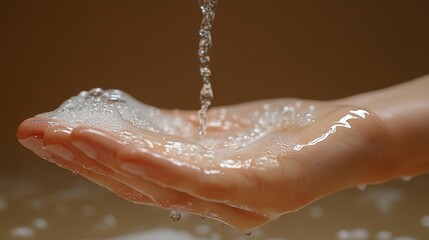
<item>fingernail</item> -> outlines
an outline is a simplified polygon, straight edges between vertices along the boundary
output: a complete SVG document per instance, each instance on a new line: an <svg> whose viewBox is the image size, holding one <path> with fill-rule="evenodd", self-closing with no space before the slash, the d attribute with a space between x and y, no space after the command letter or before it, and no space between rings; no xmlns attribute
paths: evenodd
<svg viewBox="0 0 429 240"><path fill-rule="evenodd" d="M81 141L73 141L72 144L75 147L79 150L85 155L89 158L94 159L96 159L98 154L98 152L89 144L85 142Z"/></svg>
<svg viewBox="0 0 429 240"><path fill-rule="evenodd" d="M71 161L74 160L74 155L72 151L68 148L65 146L61 144L50 144L52 145L48 145L44 146L44 149L49 151L65 160Z"/></svg>

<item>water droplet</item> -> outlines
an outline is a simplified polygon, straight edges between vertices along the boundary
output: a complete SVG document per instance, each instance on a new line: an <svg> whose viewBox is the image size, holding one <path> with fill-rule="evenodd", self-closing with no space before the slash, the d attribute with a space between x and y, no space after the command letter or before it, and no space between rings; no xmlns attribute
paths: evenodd
<svg viewBox="0 0 429 240"><path fill-rule="evenodd" d="M178 222L181 218L181 213L179 211L175 210L171 210L170 215L171 220L174 222Z"/></svg>
<svg viewBox="0 0 429 240"><path fill-rule="evenodd" d="M89 91L88 92L88 96L95 97L99 97L103 95L104 91L103 89L99 88L94 88Z"/></svg>
<svg viewBox="0 0 429 240"><path fill-rule="evenodd" d="M113 104L114 103L124 103L125 101L123 98L123 92L119 90L115 89L113 90L109 90L105 92L104 91L103 97L107 103Z"/></svg>
<svg viewBox="0 0 429 240"><path fill-rule="evenodd" d="M206 77L210 77L211 73L210 69L207 67L202 67L201 69L200 67L200 72L201 76Z"/></svg>

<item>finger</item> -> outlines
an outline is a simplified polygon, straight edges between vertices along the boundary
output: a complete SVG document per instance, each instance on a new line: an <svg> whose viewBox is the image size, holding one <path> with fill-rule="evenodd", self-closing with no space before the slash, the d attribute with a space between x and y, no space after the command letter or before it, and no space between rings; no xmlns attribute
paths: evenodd
<svg viewBox="0 0 429 240"><path fill-rule="evenodd" d="M110 190L116 193L122 197L130 201L148 205L156 205L150 198L119 182L109 177L97 173L93 171L89 171L85 168L75 162L71 161L70 153L67 146L64 143L67 138L67 129L63 127L52 127L51 131L46 131L49 125L56 123L52 120L43 118L31 118L24 121L18 128L17 135L20 142L26 147L37 154L39 156L51 162L55 163L61 167L77 173L98 184L106 187ZM83 159L83 156L80 156L76 151L76 158ZM45 137L48 141L48 145L45 145Z"/></svg>
<svg viewBox="0 0 429 240"><path fill-rule="evenodd" d="M83 167L79 165L64 159L57 155L53 154L50 158L52 160L59 166L63 168L67 169L84 177L98 184L99 185L104 187L115 193L121 197L129 201L140 204L156 206L156 203L151 200L150 198L143 194L126 185L115 180L107 176L97 173L93 171L90 171Z"/></svg>
<svg viewBox="0 0 429 240"><path fill-rule="evenodd" d="M40 142L34 150L41 150L46 151L46 155L50 154L48 159L55 161L59 166L76 172L108 188L117 193L121 196L132 201L147 204L152 204L151 199L141 192L150 193L152 199L156 199L156 204L165 208L180 208L180 210L194 213L216 219L223 222L228 225L234 226L244 231L250 230L267 222L268 218L240 209L229 207L223 204L206 202L183 193L160 187L143 179L131 178L122 176L102 165L97 165L98 161L93 161L101 159L103 163L112 163L113 155L108 154L107 151L96 151L103 154L97 155L97 159L91 159L86 155L93 156L93 153L88 155L88 149L83 150L81 156L73 144L69 144L70 129L60 125L53 126L44 130L43 132L43 128L48 126L42 123L38 125L30 124L25 125L38 130L26 129L30 132L37 132L37 137L43 136L46 145L42 147ZM118 145L114 144L107 139L103 138L100 142L112 150L118 149ZM80 149L83 149L81 144ZM155 193L159 194L154 196Z"/></svg>
<svg viewBox="0 0 429 240"><path fill-rule="evenodd" d="M104 160L102 162L98 156L99 163L126 174L134 174L166 187L175 187L183 191L191 190L192 193L214 201L229 200L234 199L241 186L249 185L253 182L243 178L243 171L219 167L219 163L213 161L209 162L191 157L186 157L187 149L177 150L173 148L179 145L187 145L179 139L174 139L169 136L164 137L163 142L148 135L141 137L155 145L163 145L162 147L144 148L141 144L124 141L102 130L81 127L74 130L71 136L73 142L77 142L85 146L90 146L107 155L101 156ZM192 149L196 151L195 155L201 155L205 153L201 150L196 148L203 148L200 146L196 146ZM95 150L81 149L84 151L94 152ZM132 133L137 136L139 133ZM165 145L175 145L171 147Z"/></svg>
<svg viewBox="0 0 429 240"><path fill-rule="evenodd" d="M179 160L167 158L152 153L141 147L131 145L121 150L117 157L123 171L131 173L159 184L163 186L167 186L178 191L183 191L187 192L191 195L208 201L222 203L236 208L245 209L267 217L271 219L276 219L280 214L300 207L307 197L304 193L292 189L291 185L282 181L284 169L257 170L253 169L220 167L218 172L209 174L203 170L188 166ZM289 195L284 199L277 199L281 195ZM230 163L233 167L237 167L234 163ZM284 194L279 194L279 192L284 192Z"/></svg>
<svg viewBox="0 0 429 240"><path fill-rule="evenodd" d="M121 167L116 160L114 155L122 146L122 142L106 133L94 129L82 128L76 128L73 133L73 147L78 148L87 157L79 159L80 163L89 168L94 167L93 172L101 170L113 174L109 168L120 169ZM38 118L33 118L23 122L18 130L20 137L27 136L31 134L39 138L44 137L45 145L54 145L60 143L67 142L72 130L60 125L52 126L45 132L51 120ZM196 177L201 182L196 186L201 186L201 191L193 191L203 193L198 194L210 198L208 194L213 193L215 198L220 198L222 194L224 199L231 198L231 194L234 190L232 186L228 192L221 193L220 191L225 191L229 185L224 181L220 181L216 178L209 179L206 175L199 172L183 172L187 169L180 169L180 172L176 171L172 171L168 180L163 182L164 185L172 184L180 179L187 179L189 175ZM59 151L57 151L57 155L62 155L63 159L67 159L72 160L71 150L63 145ZM165 169L172 170L166 166L160 166L147 164L147 168L150 170L151 166L158 167L159 172L156 169L149 171L149 174L153 172L158 172L162 178L169 175L161 174ZM37 147L32 148L41 156L48 156L50 152L41 147L42 143L38 143ZM134 157L139 160L146 160L147 155L141 157L140 152L135 152ZM94 159L105 159L98 165L94 160L86 160L91 157ZM146 186L143 190L147 195L150 190L150 186ZM127 151L123 151L124 159L133 159L127 156ZM129 161L128 168L132 167L133 162ZM216 192L212 191L207 191L207 189L218 189ZM93 146L96 146L101 150L95 151ZM48 146L48 148L54 148L57 146ZM156 179L159 176L149 176ZM101 154L105 156L96 156L96 154ZM159 195L156 199L163 199ZM211 187L215 184L218 187ZM89 144L84 142L89 140ZM160 161L163 163L168 163L165 161ZM194 181L190 182L194 186ZM219 186L219 184L224 184L224 186ZM140 165L134 168L139 168ZM110 166L107 168L104 166Z"/></svg>
<svg viewBox="0 0 429 240"><path fill-rule="evenodd" d="M73 143L84 152L91 152L91 156L95 152L104 154L98 154L94 161L105 167L102 171L107 175L131 187L148 195L151 195L153 200L163 208L172 208L216 219L225 223L236 227L242 230L248 230L261 225L267 222L268 218L244 210L228 206L221 203L208 202L192 196L186 193L171 189L167 186L161 187L154 183L147 180L136 174L124 171L119 166L117 156L118 150L121 143L107 134L93 129L79 128L74 130L71 136ZM87 150L90 145L91 150ZM110 171L105 169L110 167Z"/></svg>

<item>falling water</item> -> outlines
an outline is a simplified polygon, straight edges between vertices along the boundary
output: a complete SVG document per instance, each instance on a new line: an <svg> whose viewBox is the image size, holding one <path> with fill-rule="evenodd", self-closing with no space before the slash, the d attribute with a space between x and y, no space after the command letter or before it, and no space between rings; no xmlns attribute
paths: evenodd
<svg viewBox="0 0 429 240"><path fill-rule="evenodd" d="M212 45L211 30L214 19L215 13L215 8L218 0L199 0L200 9L202 13L203 17L200 28L199 33L200 38L199 45L198 54L200 62L200 74L204 83L200 92L200 97L201 107L198 113L198 118L200 126L199 131L199 136L204 137L206 133L206 115L207 111L211 104L213 97L213 93L210 82L211 76L211 71L209 67L210 61L209 53Z"/></svg>

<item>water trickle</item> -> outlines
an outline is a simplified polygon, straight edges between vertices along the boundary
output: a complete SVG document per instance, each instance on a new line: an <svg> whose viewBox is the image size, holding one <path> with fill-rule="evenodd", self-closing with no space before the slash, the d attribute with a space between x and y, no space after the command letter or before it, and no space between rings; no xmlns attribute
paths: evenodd
<svg viewBox="0 0 429 240"><path fill-rule="evenodd" d="M211 78L211 71L209 67L210 61L210 57L209 55L212 44L211 30L214 19L215 13L215 8L218 0L199 0L199 4L201 12L203 16L199 32L200 39L199 44L198 55L200 63L200 74L204 83L200 92L200 99L201 107L198 113L198 118L200 126L199 131L199 136L204 137L206 133L206 127L207 111L211 104L213 97L213 93L210 80Z"/></svg>
<svg viewBox="0 0 429 240"><path fill-rule="evenodd" d="M181 213L179 211L175 210L171 210L170 215L171 220L174 222L178 222L181 218Z"/></svg>

